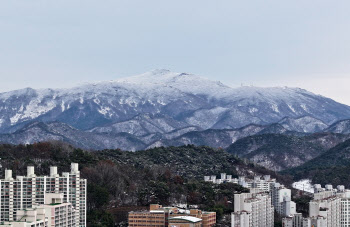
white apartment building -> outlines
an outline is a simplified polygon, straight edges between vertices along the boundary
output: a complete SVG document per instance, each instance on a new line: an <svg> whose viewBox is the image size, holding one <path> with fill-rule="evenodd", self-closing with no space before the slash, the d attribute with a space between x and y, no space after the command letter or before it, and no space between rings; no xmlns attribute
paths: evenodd
<svg viewBox="0 0 350 227"><path fill-rule="evenodd" d="M45 213L44 209L29 208L29 209L24 210L20 210L18 211L17 220L16 220L12 222L4 222L0 223L0 227L47 227L48 225L48 219L45 215Z"/></svg>
<svg viewBox="0 0 350 227"><path fill-rule="evenodd" d="M215 175L209 176L204 176L204 181L209 182L216 183L214 184L219 184L227 182L231 183L235 183L247 188L252 189L250 188L255 188L259 189L263 191L269 191L271 187L270 185L276 182L276 180L270 178L270 175L266 175L262 177L258 176L255 176L254 179L250 179L243 177L245 176L240 176L237 178L232 178L232 175L226 175L226 173L221 173L220 179L218 179Z"/></svg>
<svg viewBox="0 0 350 227"><path fill-rule="evenodd" d="M302 223L302 227L327 227L327 219L325 217L321 216L317 217L309 218L311 217L305 218L304 218ZM297 226L295 227L300 227L298 226Z"/></svg>
<svg viewBox="0 0 350 227"><path fill-rule="evenodd" d="M343 189L343 191L338 191L337 189L333 189L332 185L327 185L323 189L318 183L314 187L314 191L315 191L313 200L309 202L309 217L305 219L303 226L308 227L314 226L321 227L332 227L349 226L347 225L342 225L342 221L344 223L342 216L342 198L345 194L344 195L345 190L343 186L338 186L339 189Z"/></svg>
<svg viewBox="0 0 350 227"><path fill-rule="evenodd" d="M289 217L294 215L297 214L296 211L296 204L291 199L291 190L285 187L279 183L274 183L270 185L270 192L272 200L272 203L277 213L285 217Z"/></svg>
<svg viewBox="0 0 350 227"><path fill-rule="evenodd" d="M59 193L48 193L45 197L45 203L40 205L34 206L45 210L45 213L48 218L48 227L58 227L62 226L67 227L71 227L80 226L76 222L76 213L74 208L71 203L64 203L63 200L63 194Z"/></svg>
<svg viewBox="0 0 350 227"><path fill-rule="evenodd" d="M235 194L234 199L234 211L231 215L231 226L234 227L272 227L274 224L274 209L271 203L271 198L269 194L265 192L261 192L259 193L249 193Z"/></svg>
<svg viewBox="0 0 350 227"><path fill-rule="evenodd" d="M35 205L31 208L21 210L17 210L16 215L16 220L9 222L4 222L0 223L0 227L76 227L75 218L75 213L74 209L70 203L63 203L63 194L51 193L47 193L45 196L45 204Z"/></svg>
<svg viewBox="0 0 350 227"><path fill-rule="evenodd" d="M313 200L309 204L309 218L303 218L301 224L299 219L294 216L291 216L283 219L284 226L288 226L292 223L294 227L346 227L350 226L350 191L345 189L343 185L337 186L337 189L333 189L332 185L327 185L323 188L318 184L314 184L314 192Z"/></svg>
<svg viewBox="0 0 350 227"><path fill-rule="evenodd" d="M57 172L57 167L50 167L50 176L36 176L34 170L34 166L27 166L27 176L18 176L15 178L12 177L12 170L5 170L5 178L0 180L0 221L12 221L17 220L17 211L32 208L37 204L45 204L47 193L63 193L63 203L71 203L75 211L75 222L77 226L86 227L86 194L87 184L86 179L81 179L77 163L71 163L71 172L63 172L61 176Z"/></svg>
<svg viewBox="0 0 350 227"><path fill-rule="evenodd" d="M283 218L282 222L282 226L285 227L302 227L303 225L303 218L301 213L297 213L292 215L291 215L284 218Z"/></svg>

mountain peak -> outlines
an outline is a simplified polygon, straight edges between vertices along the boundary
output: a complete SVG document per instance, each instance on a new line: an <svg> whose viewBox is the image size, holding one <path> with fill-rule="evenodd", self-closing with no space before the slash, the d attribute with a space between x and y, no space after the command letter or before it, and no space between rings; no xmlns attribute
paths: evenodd
<svg viewBox="0 0 350 227"><path fill-rule="evenodd" d="M58 120L77 128L86 130L109 123L122 122L131 119L139 114L147 113L167 115L174 119L179 119L189 125L202 128L236 128L252 123L261 124L274 123L287 116L295 118L307 115L321 120L327 124L350 117L350 107L335 102L299 88L277 87L268 88L256 87L244 87L232 88L221 83L194 74L173 72L166 69L157 69L142 74L113 81L94 83L66 89L42 89L38 90L26 89L0 94L0 131L7 132L16 126L18 128L25 123L41 119L48 121ZM303 118L292 122L294 128L307 122L311 122L316 126L323 126L322 122L312 119Z"/></svg>
<svg viewBox="0 0 350 227"><path fill-rule="evenodd" d="M164 75L170 73L171 71L167 69L156 69L152 70L149 72L155 75Z"/></svg>

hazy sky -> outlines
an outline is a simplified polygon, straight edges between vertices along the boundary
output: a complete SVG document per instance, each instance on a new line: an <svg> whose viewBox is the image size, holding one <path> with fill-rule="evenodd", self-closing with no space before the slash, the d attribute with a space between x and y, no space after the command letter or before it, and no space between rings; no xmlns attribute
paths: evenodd
<svg viewBox="0 0 350 227"><path fill-rule="evenodd" d="M260 86L295 86L307 89L350 105L350 13L350 0L292 0L288 1L274 0L239 1L233 0L123 0L94 0L3 0L0 4L0 92L26 87L70 87L81 83L113 79L141 73L158 68L165 68L173 71L194 73L235 86L242 84Z"/></svg>

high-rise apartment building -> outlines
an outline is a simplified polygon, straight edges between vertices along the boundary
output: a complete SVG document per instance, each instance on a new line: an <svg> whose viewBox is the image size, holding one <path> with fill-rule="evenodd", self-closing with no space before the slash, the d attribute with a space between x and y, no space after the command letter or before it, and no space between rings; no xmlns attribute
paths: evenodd
<svg viewBox="0 0 350 227"><path fill-rule="evenodd" d="M234 211L231 215L231 226L234 227L272 227L274 224L274 209L272 205L271 198L269 194L265 192L258 193L250 193L234 194Z"/></svg>
<svg viewBox="0 0 350 227"><path fill-rule="evenodd" d="M232 178L232 175L228 175L225 173L221 173L220 179L219 177L218 179L215 175L209 176L204 176L204 181L209 182L211 182L217 184L225 183L225 182L238 184L249 189L256 188L254 189L259 189L262 191L270 191L271 185L272 184L276 182L276 179L271 179L270 175L264 175L263 177L259 176L255 176L254 179L250 179L243 176L239 176L238 178Z"/></svg>
<svg viewBox="0 0 350 227"><path fill-rule="evenodd" d="M21 210L16 210L16 220L13 221L3 222L0 223L0 227L76 227L75 218L75 211L71 203L63 203L63 194L58 193L46 193L45 198L45 204L34 205L33 208L28 208Z"/></svg>
<svg viewBox="0 0 350 227"><path fill-rule="evenodd" d="M27 166L27 176L18 176L13 179L11 170L5 170L5 178L0 180L0 221L12 221L16 220L17 211L20 210L31 208L35 205L40 204L44 204L47 193L62 193L63 197L63 203L71 203L75 211L75 222L77 226L86 227L86 190L87 184L86 179L81 179L77 163L71 163L71 172L63 172L61 176L57 172L57 167L50 167L50 176L36 176L34 170L34 166Z"/></svg>
<svg viewBox="0 0 350 227"><path fill-rule="evenodd" d="M279 183L274 183L270 185L270 194L272 198L272 203L277 213L284 217L289 216L296 214L296 204L291 199L291 190L285 187Z"/></svg>
<svg viewBox="0 0 350 227"><path fill-rule="evenodd" d="M283 226L287 227L287 226L300 227L346 227L350 226L350 191L345 189L345 187L341 185L337 186L337 189L333 189L332 185L326 185L324 189L318 184L314 184L314 191L313 200L310 201L309 206L309 217L303 218L300 222L300 217L295 214L290 216L283 219Z"/></svg>

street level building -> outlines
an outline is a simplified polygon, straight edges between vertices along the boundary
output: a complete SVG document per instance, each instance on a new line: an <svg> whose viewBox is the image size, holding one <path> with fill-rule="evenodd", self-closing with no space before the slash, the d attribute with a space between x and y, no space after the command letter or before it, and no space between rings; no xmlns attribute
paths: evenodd
<svg viewBox="0 0 350 227"><path fill-rule="evenodd" d="M203 227L213 227L216 223L216 212L207 212L196 209L187 210L185 209L174 207L164 207L158 204L151 204L149 211L129 212L128 218L128 222L130 227L137 226L151 226L155 227L182 226L193 226L195 227L199 225Z"/></svg>
<svg viewBox="0 0 350 227"><path fill-rule="evenodd" d="M169 218L169 226L174 227L202 227L202 219L194 217L188 216L177 216Z"/></svg>

